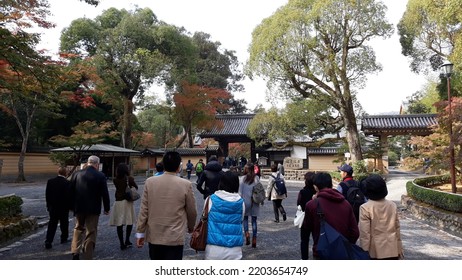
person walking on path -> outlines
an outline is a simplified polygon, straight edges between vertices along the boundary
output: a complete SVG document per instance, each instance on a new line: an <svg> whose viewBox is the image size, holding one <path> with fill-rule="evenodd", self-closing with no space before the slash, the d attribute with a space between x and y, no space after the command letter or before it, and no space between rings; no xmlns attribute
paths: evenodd
<svg viewBox="0 0 462 280"><path fill-rule="evenodd" d="M104 208L104 214L109 216L110 208L110 201L106 177L99 169L100 160L97 156L93 155L88 158L87 167L73 174L71 181L71 200L73 204L73 210L75 218L75 223L72 242L71 251L73 255L73 259L80 259L81 252L84 260L89 260L93 258L93 254L96 244L97 231L99 219L102 209L102 203Z"/></svg>
<svg viewBox="0 0 462 280"><path fill-rule="evenodd" d="M279 211L283 217L283 221L286 221L287 217L286 216L286 212L283 206L282 207L282 202L287 196L287 194L279 195L276 190L275 187L275 179L279 176L281 180L285 180L283 175L278 173L277 170L277 165L272 163L271 167L271 171L272 173L269 178L267 187L266 192L266 197L268 197L268 200L271 200L273 205L273 209L275 218L274 222L279 223Z"/></svg>
<svg viewBox="0 0 462 280"><path fill-rule="evenodd" d="M367 201L362 189L357 181L353 179L353 173L354 171L351 165L346 164L341 165L343 166L338 167L342 180L337 187L337 189L345 198L350 204L353 208L353 211L357 222L359 222L359 211L360 207L363 203ZM349 192L349 190L353 191L355 187L359 187L357 191L353 193Z"/></svg>
<svg viewBox="0 0 462 280"><path fill-rule="evenodd" d="M259 216L260 208L260 204L253 202L252 197L253 188L256 184L260 182L259 178L255 175L253 163L247 163L244 168L244 175L240 178L239 195L244 199L245 205L245 210L243 222L244 234L245 232L246 245L250 245L249 222L249 216L251 217L252 233L252 247L256 249L257 237L257 217Z"/></svg>
<svg viewBox="0 0 462 280"><path fill-rule="evenodd" d="M351 205L346 200L341 193L332 188L332 178L329 173L321 172L315 175L314 180L314 185L318 190L317 197L306 204L305 209L305 215L303 225L308 235L312 234L313 240L313 254L314 258L318 258L317 250L317 246L320 234L320 218L318 214L318 203L319 203L323 212L324 219L334 228L352 243L355 244L359 237L359 229Z"/></svg>
<svg viewBox="0 0 462 280"><path fill-rule="evenodd" d="M164 165L165 172L163 175L150 177L146 180L137 221L136 243L138 248L143 247L146 240L149 245L149 256L151 260L181 260L183 257L183 251L186 232L192 233L195 225L197 215L196 204L191 182L176 175L180 168L181 157L178 152L171 151L165 153L162 161Z"/></svg>
<svg viewBox="0 0 462 280"><path fill-rule="evenodd" d="M360 219L359 223L360 237L359 242L362 249L369 252L371 259L403 259L404 255L400 231L400 225L397 207L395 203L385 198L388 193L387 187L385 181L380 175L372 174L360 182L369 200L360 206Z"/></svg>
<svg viewBox="0 0 462 280"><path fill-rule="evenodd" d="M204 199L212 194L218 189L218 185L223 174L222 167L218 161L217 156L213 155L209 157L209 161L204 168L204 172L197 183L197 188L200 193L203 194ZM205 188L202 188L202 186L205 182Z"/></svg>
<svg viewBox="0 0 462 280"><path fill-rule="evenodd" d="M45 244L45 249L51 249L54 238L57 228L59 222L61 234L60 238L61 240L61 244L68 242L69 234L69 220L70 198L70 182L66 179L67 171L66 167L62 166L58 168L58 176L47 181L45 194L46 200L46 207L50 217L47 229Z"/></svg>
<svg viewBox="0 0 462 280"><path fill-rule="evenodd" d="M198 182L204 170L204 164L202 159L199 159L198 164L197 162L195 168L196 178L197 176L196 182Z"/></svg>
<svg viewBox="0 0 462 280"><path fill-rule="evenodd" d="M127 186L130 187L135 187L138 191L138 186L133 178L130 174L128 166L124 163L120 163L117 167L116 172L116 177L112 180L116 189L115 194L115 200L109 222L110 226L116 226L117 234L119 241L121 251L133 245L130 241L130 237L135 219L134 201L128 201L125 196ZM123 228L125 224L126 228L126 234L124 240Z"/></svg>
<svg viewBox="0 0 462 280"><path fill-rule="evenodd" d="M238 193L239 189L239 179L238 175L231 171L227 171L223 175L220 181L217 191L209 197L209 202L208 209L203 209L208 212L208 224L207 243L205 251L205 259L222 259L235 260L242 259L243 234L242 223L245 205L244 201Z"/></svg>
<svg viewBox="0 0 462 280"><path fill-rule="evenodd" d="M191 177L191 173L192 171L194 166L191 162L191 160L188 160L187 164L186 165L187 177L189 181Z"/></svg>
<svg viewBox="0 0 462 280"><path fill-rule="evenodd" d="M312 200L316 193L313 180L315 175L315 172L308 172L304 175L305 183L304 188L300 190L298 195L297 202L297 206L300 206L303 212L305 212L305 207L308 201ZM309 256L309 234L306 228L302 227L300 229L300 237L301 243L300 241L301 260L308 260Z"/></svg>

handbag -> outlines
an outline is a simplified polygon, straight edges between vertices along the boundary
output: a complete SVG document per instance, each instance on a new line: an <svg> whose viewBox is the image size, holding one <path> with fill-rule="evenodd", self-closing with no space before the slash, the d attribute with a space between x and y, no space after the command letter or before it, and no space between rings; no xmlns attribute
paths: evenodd
<svg viewBox="0 0 462 280"><path fill-rule="evenodd" d="M140 198L140 194L137 191L135 187L130 187L129 185L129 181L127 176L127 184L125 192L125 199L128 201L135 201L139 199Z"/></svg>
<svg viewBox="0 0 462 280"><path fill-rule="evenodd" d="M208 210L209 200L211 198L207 197L203 212L201 218L198 223L195 227L191 235L190 244L191 248L196 250L196 252L201 251L205 251L205 248L207 243L208 221L208 216L209 208Z"/></svg>
<svg viewBox="0 0 462 280"><path fill-rule="evenodd" d="M316 199L317 203L317 214L320 219L320 233L317 245L317 254L320 259L333 260L366 260L370 259L368 252L363 250L362 248L357 245L352 243L328 223L325 219L318 199Z"/></svg>
<svg viewBox="0 0 462 280"><path fill-rule="evenodd" d="M300 228L302 227L305 215L305 212L303 212L300 205L299 204L295 215L294 222L294 226Z"/></svg>

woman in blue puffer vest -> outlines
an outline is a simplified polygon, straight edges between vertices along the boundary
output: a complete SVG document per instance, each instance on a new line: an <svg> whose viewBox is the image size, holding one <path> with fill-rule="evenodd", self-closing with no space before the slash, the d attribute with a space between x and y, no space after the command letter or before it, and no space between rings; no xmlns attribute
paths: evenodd
<svg viewBox="0 0 462 280"><path fill-rule="evenodd" d="M208 231L207 238L207 245L205 251L205 259L242 259L242 248L244 240L243 235L242 223L245 205L243 200L238 193L239 185L239 180L238 175L230 171L224 173L220 181L217 191L209 197Z"/></svg>

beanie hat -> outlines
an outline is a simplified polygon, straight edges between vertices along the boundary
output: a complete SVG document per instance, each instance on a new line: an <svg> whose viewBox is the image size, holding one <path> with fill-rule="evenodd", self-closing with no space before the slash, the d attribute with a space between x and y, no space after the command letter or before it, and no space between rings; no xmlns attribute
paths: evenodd
<svg viewBox="0 0 462 280"><path fill-rule="evenodd" d="M379 200L384 198L387 196L388 192L387 188L386 183L383 178L379 175L375 174L372 174L366 178L362 180L361 179L360 186L361 188L364 192L367 198L373 200Z"/></svg>

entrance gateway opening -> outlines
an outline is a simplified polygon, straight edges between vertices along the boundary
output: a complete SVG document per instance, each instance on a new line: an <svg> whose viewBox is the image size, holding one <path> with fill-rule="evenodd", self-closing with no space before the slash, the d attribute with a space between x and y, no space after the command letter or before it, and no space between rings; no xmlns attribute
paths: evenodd
<svg viewBox="0 0 462 280"><path fill-rule="evenodd" d="M424 136L432 134L431 127L437 124L436 114L410 114L408 115L376 115L364 116L361 121L361 131L366 135L371 135L379 138L384 153L381 160L378 163L378 169L384 172L388 172L388 137L402 135ZM268 146L261 150L255 147L255 142L247 136L247 128L255 114L235 114L231 115L216 115L216 124L211 130L201 133L200 138L214 138L219 144L219 148L217 152L217 157L227 157L229 152L229 143L250 143L251 147L251 159L254 163L257 159L257 153L262 152L268 152ZM207 159L212 154L207 154Z"/></svg>

